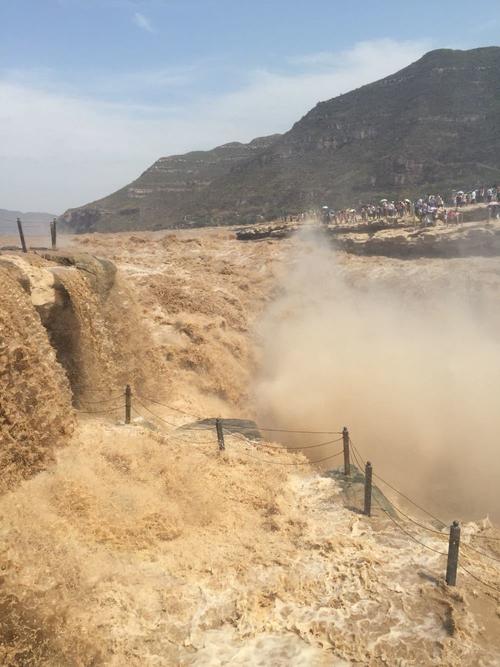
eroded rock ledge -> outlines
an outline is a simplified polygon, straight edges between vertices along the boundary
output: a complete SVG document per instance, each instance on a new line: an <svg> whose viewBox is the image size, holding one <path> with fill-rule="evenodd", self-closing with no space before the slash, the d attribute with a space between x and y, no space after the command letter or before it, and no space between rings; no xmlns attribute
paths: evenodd
<svg viewBox="0 0 500 667"><path fill-rule="evenodd" d="M339 249L355 255L382 256L397 258L454 258L478 256L490 257L500 255L500 221L489 222L468 222L457 225L443 225L423 226L408 222L401 223L380 221L352 225L324 227L318 224L315 229L324 231L324 235ZM257 225L236 230L236 239L243 241L256 241L288 238L302 226L298 223L274 223Z"/></svg>
<svg viewBox="0 0 500 667"><path fill-rule="evenodd" d="M106 301L115 282L116 269L111 262L83 254L41 252L24 254L8 251L0 254L0 466L2 470L0 481L0 493L15 486L22 480L42 470L52 461L57 448L67 443L72 434L74 423L73 403L81 373L88 361L82 342L81 306L76 302L74 285L82 287L82 302L93 300L97 303Z"/></svg>
<svg viewBox="0 0 500 667"><path fill-rule="evenodd" d="M330 232L331 237L339 248L350 253L361 255L377 255L398 258L413 258L426 257L453 258L473 256L500 256L500 222L496 222L490 224L478 223L467 223L457 226L406 227L401 228L381 230L372 234L354 233L348 233L340 235Z"/></svg>

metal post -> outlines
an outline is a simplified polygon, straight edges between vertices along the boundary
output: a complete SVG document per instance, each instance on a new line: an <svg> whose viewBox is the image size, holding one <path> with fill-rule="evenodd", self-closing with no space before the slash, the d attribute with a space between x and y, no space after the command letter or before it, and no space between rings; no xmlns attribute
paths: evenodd
<svg viewBox="0 0 500 667"><path fill-rule="evenodd" d="M20 238L21 242L22 250L23 253L27 253L27 248L23 231L22 224L20 218L17 218L17 224Z"/></svg>
<svg viewBox="0 0 500 667"><path fill-rule="evenodd" d="M458 521L454 521L450 527L449 544L446 574L446 581L447 585L452 586L456 585L457 572L461 529Z"/></svg>
<svg viewBox="0 0 500 667"><path fill-rule="evenodd" d="M342 432L343 438L344 467L344 472L345 476L350 476L350 461L349 440L350 442L348 427L344 427Z"/></svg>
<svg viewBox="0 0 500 667"><path fill-rule="evenodd" d="M216 429L219 449L220 451L225 450L225 446L223 428L222 420L218 417L216 420Z"/></svg>
<svg viewBox="0 0 500 667"><path fill-rule="evenodd" d="M55 217L54 219L50 224L51 240L52 246L52 250L56 250L57 244L57 226L56 228L57 223Z"/></svg>
<svg viewBox="0 0 500 667"><path fill-rule="evenodd" d="M371 516L372 485L372 475L373 471L371 462L367 462L365 468L365 477L364 500L364 514L367 516Z"/></svg>
<svg viewBox="0 0 500 667"><path fill-rule="evenodd" d="M130 425L131 418L132 396L132 391L130 386L127 383L125 393L125 423Z"/></svg>

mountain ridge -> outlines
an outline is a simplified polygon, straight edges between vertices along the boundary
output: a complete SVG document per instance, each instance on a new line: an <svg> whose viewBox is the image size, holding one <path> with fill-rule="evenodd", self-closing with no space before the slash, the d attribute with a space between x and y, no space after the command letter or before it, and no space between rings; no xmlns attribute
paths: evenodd
<svg viewBox="0 0 500 667"><path fill-rule="evenodd" d="M155 194L142 187L128 208L114 195L64 214L63 219L70 228L79 231L158 228L179 226L242 223L296 213L325 204L335 208L349 206L381 197L413 196L428 191L446 191L453 188L500 182L500 46L468 50L438 49L427 53L414 63L380 80L319 103L282 135L274 135L245 144L232 143L203 153L205 162L222 152L237 152L215 167L206 165L196 172L202 176L209 170L209 176L189 187L182 181L176 191L159 164L179 170L179 161L190 161L201 152L161 159L127 188L153 180ZM155 182L154 171L162 177Z"/></svg>
<svg viewBox="0 0 500 667"><path fill-rule="evenodd" d="M247 144L240 142L229 142L208 151L193 151L183 154L161 157L140 175L136 180L106 197L78 208L70 209L59 218L70 230L78 232L95 231L117 231L137 229L151 229L173 226L177 223L189 225L189 210L185 205L186 195L195 198L206 189L217 176L228 173L234 163L247 159L254 152L262 150L279 135L255 138ZM175 219L176 223L169 225L162 224L161 219L165 214L165 208Z"/></svg>
<svg viewBox="0 0 500 667"><path fill-rule="evenodd" d="M23 224L30 226L32 228L43 229L43 227L49 224L54 219L58 217L53 214L42 212L25 212L0 208L0 233L6 234L9 233L13 233L17 234L17 227L16 222L19 217L22 220Z"/></svg>

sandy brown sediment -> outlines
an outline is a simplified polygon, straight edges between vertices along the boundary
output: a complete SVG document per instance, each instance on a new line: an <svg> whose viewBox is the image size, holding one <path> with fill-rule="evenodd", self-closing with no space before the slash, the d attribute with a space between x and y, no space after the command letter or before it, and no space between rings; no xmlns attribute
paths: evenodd
<svg viewBox="0 0 500 667"><path fill-rule="evenodd" d="M157 664L244 664L250 659L277 664L331 664L331 660L377 665L399 659L434 665L468 664L472 658L494 665L494 647L485 645L468 597L477 595L471 587L449 592L437 581L444 563L441 556L419 549L383 521L375 531L365 519L345 509L337 485L331 480L273 464L305 461L288 453L248 447L238 440L228 439L228 452L219 456L213 436L160 436L137 427L118 427L92 419L83 421L72 445L60 453L57 467L42 474L1 502L4 555L4 595L16 602L10 608L26 607L41 626L51 617L59 637L55 645L51 634L43 647L20 632L20 642L33 641L39 665L80 659L81 664ZM439 538L426 543L440 549Z"/></svg>
<svg viewBox="0 0 500 667"><path fill-rule="evenodd" d="M0 654L5 664L210 665L358 665L411 664L440 665L499 664L500 580L496 563L464 547L464 565L494 588L487 589L461 571L456 590L442 585L445 557L416 544L378 510L371 521L346 508L338 483L311 470L304 455L246 443L239 437L228 437L226 453L218 453L214 432L173 430L201 416L267 417L294 426L331 427L333 407L327 397L316 401L309 382L282 384L287 405L268 392L268 384L287 377L268 358L275 348L277 363L297 346L293 327L297 309L323 306L321 289L298 291L299 299L290 299L288 276L297 266L304 286L313 284L314 272L301 270L301 239L241 244L228 231L213 231L80 237L74 244L115 261L138 308L133 335L142 338L145 357L162 360L151 368L134 362L157 385L134 385L137 414L128 428L107 416L79 415L76 433L67 447L58 451L56 464L0 499L3 582ZM342 268L364 291L371 274L389 282L404 269L340 258ZM497 533L485 523L473 522L464 529L464 542L477 546L483 536L487 553L495 555ZM411 527L412 534L433 550L446 550L446 537ZM271 342L259 323L273 323L276 303L282 323ZM304 351L327 358L313 336ZM359 448L374 442L363 432ZM316 251L304 248L314 262Z"/></svg>
<svg viewBox="0 0 500 667"><path fill-rule="evenodd" d="M206 230L192 233L150 234L116 235L112 239L105 235L80 236L75 240L86 248L90 243L95 251L113 260L133 286L142 316L166 362L165 374L162 380L168 398L184 408L195 402L196 412L221 412L227 416L237 407L236 415L241 416L241 410L250 411L249 387L256 368L255 346L252 338L253 324L271 298L276 284L276 271L281 271L278 259L285 247L265 241L256 246L246 245L244 252L231 231Z"/></svg>
<svg viewBox="0 0 500 667"><path fill-rule="evenodd" d="M3 594L11 602L3 624L17 624L17 609L28 609L33 627L50 629L44 644L31 634L30 623L17 628L17 645L4 636L3 651L32 650L36 664L170 664L304 664L322 665L348 663L377 665L402 660L428 665L479 664L494 664L497 647L487 642L474 608L480 595L482 613L494 611L494 603L466 582L454 592L439 582L444 562L441 556L416 547L380 518L371 522L345 509L336 482L296 468L273 464L306 461L281 451L250 447L230 437L226 454L218 454L214 435L158 435L136 426L126 428L87 418L81 424L72 445L60 452L57 466L2 500ZM442 541L423 537L428 545L440 550Z"/></svg>

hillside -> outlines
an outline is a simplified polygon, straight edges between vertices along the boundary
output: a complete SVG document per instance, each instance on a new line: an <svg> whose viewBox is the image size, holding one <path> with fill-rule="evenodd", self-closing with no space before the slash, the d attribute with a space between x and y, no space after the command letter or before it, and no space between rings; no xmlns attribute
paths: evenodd
<svg viewBox="0 0 500 667"><path fill-rule="evenodd" d="M135 181L108 197L79 208L68 210L61 219L79 234L88 231L113 231L137 229L153 229L190 224L189 212L197 208L192 206L211 185L214 180L224 178L235 165L250 158L273 143L279 135L258 138L247 144L236 142L226 144L209 151L196 151L181 155L160 158Z"/></svg>
<svg viewBox="0 0 500 667"><path fill-rule="evenodd" d="M404 196L500 181L500 47L487 47L468 51L440 50L429 52L419 60L393 75L317 105L285 134L245 145L231 144L206 153L192 153L160 160L136 181L116 194L84 207L67 212L63 218L75 231L135 229L184 225L188 222L199 224L252 222L260 215L270 219L284 212L293 213L326 203L334 207L348 206L383 196Z"/></svg>

